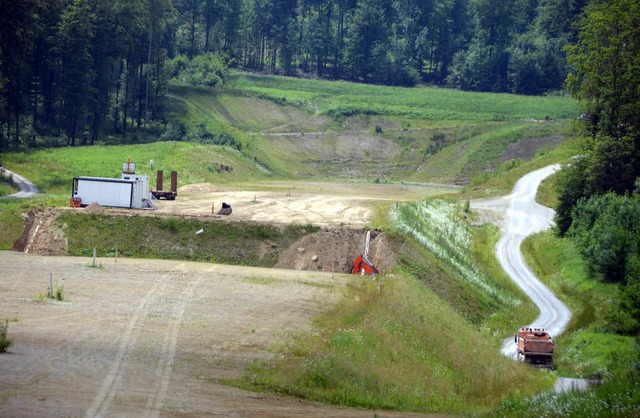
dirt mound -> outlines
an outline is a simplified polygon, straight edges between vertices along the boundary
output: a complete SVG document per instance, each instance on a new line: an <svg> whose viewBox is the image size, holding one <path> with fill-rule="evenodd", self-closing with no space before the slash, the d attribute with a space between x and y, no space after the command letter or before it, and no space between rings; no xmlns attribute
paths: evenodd
<svg viewBox="0 0 640 418"><path fill-rule="evenodd" d="M220 190L212 184L208 183L194 183L196 184L191 184L183 186L178 188L178 193L198 194L202 194L218 192Z"/></svg>
<svg viewBox="0 0 640 418"><path fill-rule="evenodd" d="M104 208L98 203L96 202L92 202L92 203L85 207L84 210L85 212L90 213L100 213L104 212Z"/></svg>
<svg viewBox="0 0 640 418"><path fill-rule="evenodd" d="M319 270L346 273L350 272L356 257L363 253L366 231L362 229L336 228L327 228L323 230L303 237L282 253L276 267L289 269L315 271ZM395 260L384 235L373 233L368 256L383 274L395 265Z"/></svg>

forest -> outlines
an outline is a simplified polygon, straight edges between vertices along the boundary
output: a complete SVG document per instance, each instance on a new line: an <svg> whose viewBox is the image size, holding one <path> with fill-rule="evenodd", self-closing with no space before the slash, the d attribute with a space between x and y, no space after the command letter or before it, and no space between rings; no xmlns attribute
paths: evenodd
<svg viewBox="0 0 640 418"><path fill-rule="evenodd" d="M538 95L563 90L568 69L564 47L576 40L575 22L587 2L574 0L150 0L0 0L0 149L45 146L93 144L103 135L121 135L123 143L135 141L138 136L127 138L127 134L134 131L157 136L167 124L167 93L171 83L214 86L223 84L230 68L291 76L338 79L377 84L407 86L430 84L468 90Z"/></svg>

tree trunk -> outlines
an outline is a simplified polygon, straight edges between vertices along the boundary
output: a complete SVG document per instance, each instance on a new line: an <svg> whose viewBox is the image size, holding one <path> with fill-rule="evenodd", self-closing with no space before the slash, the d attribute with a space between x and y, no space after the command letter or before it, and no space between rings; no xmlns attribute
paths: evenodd
<svg viewBox="0 0 640 418"><path fill-rule="evenodd" d="M15 109L15 121L16 125L15 130L15 148L18 149L20 145L20 108L19 103L16 102Z"/></svg>
<svg viewBox="0 0 640 418"><path fill-rule="evenodd" d="M204 52L206 53L209 52L209 43L211 24L211 19L210 15L207 15L206 19L205 38Z"/></svg>
<svg viewBox="0 0 640 418"><path fill-rule="evenodd" d="M147 63L146 86L144 112L143 138L146 140L147 119L149 115L148 110L149 92L149 88L151 69L151 56L153 33L150 27L149 35L148 54L147 59L148 57Z"/></svg>
<svg viewBox="0 0 640 418"><path fill-rule="evenodd" d="M125 90L123 100L123 116L122 123L123 128L122 137L124 141L126 139L127 123L128 104L129 98L129 76L130 72L129 68L131 56L131 51L128 56L126 61L125 76Z"/></svg>
<svg viewBox="0 0 640 418"><path fill-rule="evenodd" d="M195 8L194 9L192 15L190 33L190 43L189 58L192 59L194 55L195 49L195 26L197 14Z"/></svg>
<svg viewBox="0 0 640 418"><path fill-rule="evenodd" d="M32 131L31 146L36 147L37 117L37 113L39 97L38 98L39 86L39 78L40 56L40 48L38 43L36 42L34 47L35 51L34 64L33 89L32 108Z"/></svg>
<svg viewBox="0 0 640 418"><path fill-rule="evenodd" d="M114 131L116 134L120 132L119 129L119 109L120 105L119 101L120 99L121 79L123 72L124 64L124 60L121 56L120 63L118 73L116 80L115 100L114 113Z"/></svg>
<svg viewBox="0 0 640 418"><path fill-rule="evenodd" d="M138 96L138 101L137 124L137 128L141 127L142 122L143 102L142 98L143 98L144 87L143 80L143 69L144 63L140 61L139 68L138 93L137 98Z"/></svg>

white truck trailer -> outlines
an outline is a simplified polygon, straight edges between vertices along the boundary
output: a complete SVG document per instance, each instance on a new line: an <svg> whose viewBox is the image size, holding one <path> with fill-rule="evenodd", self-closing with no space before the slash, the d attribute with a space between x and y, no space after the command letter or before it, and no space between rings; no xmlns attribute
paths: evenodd
<svg viewBox="0 0 640 418"><path fill-rule="evenodd" d="M128 162L123 165L122 178L118 179L112 178L90 177L74 177L73 184L71 202L71 206L78 207L85 207L93 203L96 203L102 206L124 208L133 208L140 209L154 207L150 200L148 176L140 175L135 174L135 164Z"/></svg>

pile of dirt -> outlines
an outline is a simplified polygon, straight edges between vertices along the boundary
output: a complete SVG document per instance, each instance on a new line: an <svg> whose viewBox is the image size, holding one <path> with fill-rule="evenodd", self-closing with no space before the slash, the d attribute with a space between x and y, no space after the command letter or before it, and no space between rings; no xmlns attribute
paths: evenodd
<svg viewBox="0 0 640 418"><path fill-rule="evenodd" d="M276 266L278 268L313 271L319 270L346 273L351 271L355 258L364 252L366 230L345 228L326 228L318 232L305 236L296 242L283 252ZM387 240L384 235L373 233L369 251L369 257L382 273L392 268L396 262Z"/></svg>
<svg viewBox="0 0 640 418"><path fill-rule="evenodd" d="M98 203L96 202L92 202L92 203L85 207L84 210L85 212L90 213L100 213L104 212L104 208Z"/></svg>
<svg viewBox="0 0 640 418"><path fill-rule="evenodd" d="M182 193L193 194L201 194L212 193L220 191L217 187L210 183L195 183L179 187L177 191L180 195Z"/></svg>

